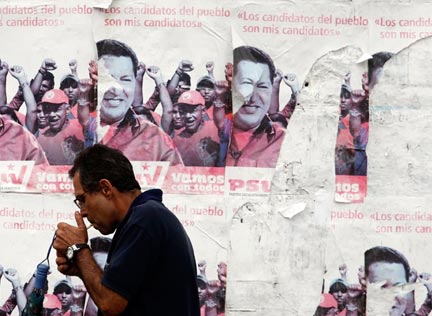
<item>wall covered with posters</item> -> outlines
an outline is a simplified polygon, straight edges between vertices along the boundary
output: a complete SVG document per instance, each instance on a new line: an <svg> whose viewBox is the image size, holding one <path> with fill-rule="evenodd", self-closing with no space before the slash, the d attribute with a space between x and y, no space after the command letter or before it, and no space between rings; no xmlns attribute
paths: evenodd
<svg viewBox="0 0 432 316"><path fill-rule="evenodd" d="M32 276L37 264L45 259L58 221L74 223L73 185L67 173L78 152L98 142L120 150L132 161L141 189L160 188L164 190L164 203L177 215L193 241L199 272L198 281L202 315L269 315L275 313L298 315L428 315L432 307L428 292L432 289L427 258L432 218L429 168L431 101L431 63L432 5L426 1L348 1L340 0L286 1L129 1L15 1L0 1L0 35L4 43L0 49L0 262L3 272L0 285L0 306L6 301L19 278L23 284ZM82 300L85 290L78 279L66 279L55 270L55 254L48 253L51 270L47 292L54 295L45 308L66 313ZM95 228L89 230L95 252L105 253L109 243ZM13 312L9 302L0 309L18 316L18 306ZM94 315L92 308L81 305L84 315Z"/></svg>

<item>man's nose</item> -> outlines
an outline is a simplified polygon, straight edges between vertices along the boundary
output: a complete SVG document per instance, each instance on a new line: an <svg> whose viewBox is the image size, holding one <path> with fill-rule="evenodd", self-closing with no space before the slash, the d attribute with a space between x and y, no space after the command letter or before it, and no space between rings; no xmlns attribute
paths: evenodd
<svg viewBox="0 0 432 316"><path fill-rule="evenodd" d="M80 213L82 217L87 217L88 213L87 213L85 205L83 205L80 210Z"/></svg>

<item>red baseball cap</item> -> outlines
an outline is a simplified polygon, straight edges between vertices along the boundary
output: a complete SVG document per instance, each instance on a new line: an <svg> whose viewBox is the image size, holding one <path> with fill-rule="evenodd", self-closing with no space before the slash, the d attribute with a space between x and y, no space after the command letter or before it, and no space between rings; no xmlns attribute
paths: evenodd
<svg viewBox="0 0 432 316"><path fill-rule="evenodd" d="M205 100L199 92L194 90L190 90L190 91L183 92L178 99L178 100L176 104L177 105L183 104L196 106L205 104Z"/></svg>
<svg viewBox="0 0 432 316"><path fill-rule="evenodd" d="M41 102L42 103L61 104L65 103L67 104L69 103L69 99L65 93L61 90L59 89L54 89L47 91L43 96Z"/></svg>
<svg viewBox="0 0 432 316"><path fill-rule="evenodd" d="M325 308L329 308L333 307L337 308L338 305L336 300L335 299L332 294L327 293L323 293L321 297L321 300L319 306Z"/></svg>
<svg viewBox="0 0 432 316"><path fill-rule="evenodd" d="M45 294L43 302L43 308L50 309L61 309L62 307L62 305L60 301L55 294Z"/></svg>

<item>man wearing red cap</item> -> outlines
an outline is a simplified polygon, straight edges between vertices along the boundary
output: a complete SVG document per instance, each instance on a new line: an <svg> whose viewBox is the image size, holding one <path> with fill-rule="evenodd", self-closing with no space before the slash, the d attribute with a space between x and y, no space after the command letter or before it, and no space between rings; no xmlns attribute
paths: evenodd
<svg viewBox="0 0 432 316"><path fill-rule="evenodd" d="M63 91L58 89L52 89L45 93L41 101L42 110L48 121L48 128L39 134L37 139L44 150L51 165L68 165L72 164L77 154L82 150L84 145L82 129L77 120L68 120L67 115L70 110L69 103L69 99Z"/></svg>
<svg viewBox="0 0 432 316"><path fill-rule="evenodd" d="M176 104L180 113L184 118L184 128L181 132L177 132L173 139L183 159L185 166L202 166L211 167L215 166L218 159L219 149L219 142L218 129L212 120L204 120L203 118L205 111L205 100L199 92L195 91L188 91L181 94Z"/></svg>

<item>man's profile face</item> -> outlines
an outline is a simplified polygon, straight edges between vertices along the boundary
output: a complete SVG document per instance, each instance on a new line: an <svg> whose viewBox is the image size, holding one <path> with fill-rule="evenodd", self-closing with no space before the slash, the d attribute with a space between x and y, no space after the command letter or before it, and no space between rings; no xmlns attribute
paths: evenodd
<svg viewBox="0 0 432 316"><path fill-rule="evenodd" d="M184 127L184 115L181 115L179 109L178 105L174 105L172 110L173 122L174 129L179 129Z"/></svg>
<svg viewBox="0 0 432 316"><path fill-rule="evenodd" d="M234 101L237 105L237 110L234 117L234 125L238 128L245 131L257 128L266 114L270 105L272 89L272 85L270 75L270 70L268 65L263 63L257 63L247 60L242 60L237 64L236 71L233 79L234 95Z"/></svg>
<svg viewBox="0 0 432 316"><path fill-rule="evenodd" d="M184 117L184 122L185 130L186 130L191 133L195 133L199 128L201 124L202 120L203 112L203 105L194 106L196 105L179 104L179 109L180 115Z"/></svg>
<svg viewBox="0 0 432 316"><path fill-rule="evenodd" d="M100 234L107 235L113 233L118 224L113 207L113 204L100 192L87 193L84 189L80 181L79 172L76 172L73 178L74 193L75 197L80 196L82 205L80 212L82 217L86 217L93 226L96 229L102 233Z"/></svg>
<svg viewBox="0 0 432 316"><path fill-rule="evenodd" d="M104 78L104 71L100 71L100 79L99 86L104 93L101 103L100 112L100 117L102 122L108 124L119 122L124 118L128 110L132 105L134 97L135 87L135 80L136 82L132 61L130 57L123 56L103 55L100 59L101 65L99 69L103 67L108 72Z"/></svg>
<svg viewBox="0 0 432 316"><path fill-rule="evenodd" d="M42 129L48 126L48 121L46 116L44 113L42 108L42 104L39 103L37 106L36 114L37 116L38 128Z"/></svg>
<svg viewBox="0 0 432 316"><path fill-rule="evenodd" d="M388 284L384 286L394 286L407 283L404 266L399 263L390 263L388 262L380 261L371 264L368 268L368 274L367 279L369 283L374 283L383 281L387 281Z"/></svg>
<svg viewBox="0 0 432 316"><path fill-rule="evenodd" d="M43 80L40 86L38 94L39 94L41 98L47 91L51 90L53 85L51 81L49 80Z"/></svg>
<svg viewBox="0 0 432 316"><path fill-rule="evenodd" d="M42 104L42 113L44 114L40 114L46 117L50 131L56 133L60 132L63 128L66 122L69 105L64 103L62 104L53 104L46 103Z"/></svg>

